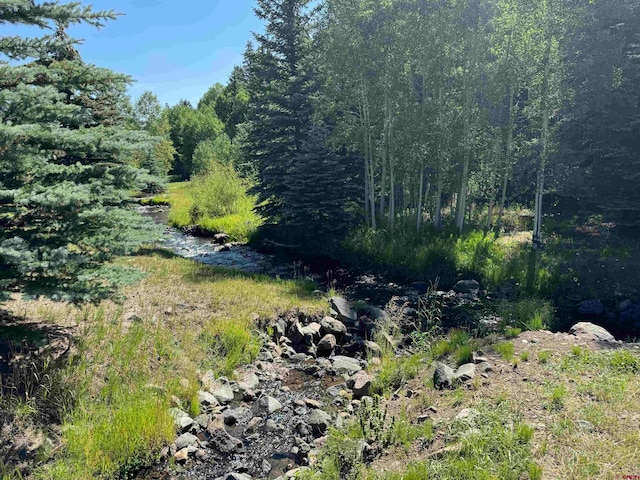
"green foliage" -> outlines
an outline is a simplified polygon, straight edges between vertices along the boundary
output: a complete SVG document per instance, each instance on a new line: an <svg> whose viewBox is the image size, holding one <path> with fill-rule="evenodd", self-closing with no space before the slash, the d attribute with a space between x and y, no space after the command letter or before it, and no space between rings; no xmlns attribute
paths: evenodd
<svg viewBox="0 0 640 480"><path fill-rule="evenodd" d="M507 302L503 302L498 311L499 314L507 324L521 329L534 331L543 329L553 324L554 314L554 310L550 302L532 297Z"/></svg>
<svg viewBox="0 0 640 480"><path fill-rule="evenodd" d="M514 352L514 344L511 342L503 342L493 346L494 351L507 361L509 361L513 358Z"/></svg>
<svg viewBox="0 0 640 480"><path fill-rule="evenodd" d="M417 375L422 367L424 356L419 354L400 357L390 356L383 356L380 369L376 374L372 387L373 392L380 394L398 389L408 381Z"/></svg>
<svg viewBox="0 0 640 480"><path fill-rule="evenodd" d="M531 443L534 431L532 427L523 423L519 415L513 412L505 402L494 407L483 403L476 407L477 413L453 423L450 427L445 440L449 450L434 458L423 462L411 462L403 472L368 472L366 480L425 480L429 479L458 480L494 479L517 480L530 472L537 472L533 478L540 478L541 468L534 463Z"/></svg>
<svg viewBox="0 0 640 480"><path fill-rule="evenodd" d="M461 365L472 362L473 347L466 345L468 346L461 346L456 349L454 354L456 361L457 365Z"/></svg>
<svg viewBox="0 0 640 480"><path fill-rule="evenodd" d="M538 353L538 360L540 364L547 364L550 359L552 355L552 352L548 350L543 350Z"/></svg>
<svg viewBox="0 0 640 480"><path fill-rule="evenodd" d="M0 289L4 298L8 288L30 295L47 295L54 299L82 302L112 295L116 287L130 277L130 272L107 265L114 257L136 251L143 242L153 241L160 232L154 225L129 208L129 194L149 183L144 171L132 166L136 153L150 151L154 143L147 133L128 129L121 107L129 78L83 62L64 31L72 22L98 26L115 17L114 12L97 12L78 3L57 4L53 3L13 2L15 8L0 8L0 23L19 23L40 27L57 33L40 38L3 37L0 41L0 55L16 61L0 63L2 82L0 89L0 246Z"/></svg>
<svg viewBox="0 0 640 480"><path fill-rule="evenodd" d="M194 109L188 102L184 101L170 108L167 114L167 118L170 125L170 137L177 152L174 163L174 171L184 179L189 179L195 174L199 173L203 167L202 165L194 165L194 153L201 142L214 139L223 133L224 126L217 116L213 107L205 106L201 109ZM202 162L202 157L197 160Z"/></svg>
<svg viewBox="0 0 640 480"><path fill-rule="evenodd" d="M239 365L249 363L255 359L259 352L261 344L247 329L243 322L229 320L216 323L204 333L206 343L210 344L210 351L217 362L216 369L225 375L231 375L234 369Z"/></svg>
<svg viewBox="0 0 640 480"><path fill-rule="evenodd" d="M265 22L265 34L255 35L257 49L248 49L245 56L248 68L249 115L250 121L248 134L245 140L245 150L251 162L256 166L258 181L254 187L258 197L257 211L265 220L264 236L284 244L313 251L328 250L351 225L346 210L346 203L354 194L348 182L347 165L351 157L346 155L340 156L327 146L329 133L327 126L314 122L314 96L318 93L317 64L314 60L312 31L315 9L310 8L310 0L258 0L256 11L259 18Z"/></svg>
<svg viewBox="0 0 640 480"><path fill-rule="evenodd" d="M515 338L523 332L520 328L516 328L510 327L505 330L505 337L511 339Z"/></svg>

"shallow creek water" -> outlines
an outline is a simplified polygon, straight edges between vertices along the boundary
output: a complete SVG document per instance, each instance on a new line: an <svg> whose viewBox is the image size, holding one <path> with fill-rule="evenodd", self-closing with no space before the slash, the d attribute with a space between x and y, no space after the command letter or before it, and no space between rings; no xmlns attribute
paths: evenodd
<svg viewBox="0 0 640 480"><path fill-rule="evenodd" d="M255 392L257 396L270 396L282 403L282 409L269 415L256 411L256 401L244 401L240 392L236 392L234 401L226 407L230 409L247 408L254 411L254 416L263 417L264 423L254 431L247 431L247 422L223 427L230 435L242 441L242 447L233 453L223 454L217 451L206 429L197 434L201 448L205 453L196 460L191 456L185 465L176 465L166 458L155 465L138 472L135 478L142 480L195 479L216 479L232 472L240 472L250 475L252 479L273 480L289 470L305 464L306 455L298 455L300 438L297 428L300 421L305 422L312 410L304 401L309 399L320 402L322 409L334 417L350 403L339 393L347 388L344 377L331 371L331 363L328 359L307 357L302 363L291 362L278 356L272 345L266 345L255 363L244 368L243 371L255 373L259 379L259 385ZM204 264L235 268L246 272L286 277L293 273L293 267L278 265L271 256L259 253L247 246L232 246L229 251L224 251L210 239L193 237L169 226L161 245L178 255ZM159 223L167 225L168 207L138 207L139 211ZM309 436L306 441L311 449L318 449ZM218 408L210 412L212 419L224 409ZM266 424L268 420L275 422L276 428L267 428Z"/></svg>

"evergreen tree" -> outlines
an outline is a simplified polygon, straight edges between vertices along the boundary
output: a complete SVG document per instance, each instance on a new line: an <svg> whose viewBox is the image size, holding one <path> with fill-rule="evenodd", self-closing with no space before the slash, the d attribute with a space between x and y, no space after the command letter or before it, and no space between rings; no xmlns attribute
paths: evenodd
<svg viewBox="0 0 640 480"><path fill-rule="evenodd" d="M16 0L0 4L0 23L22 24L48 30L52 33L36 38L0 37L0 287L3 292L20 291L30 295L44 294L58 300L87 301L111 295L117 285L131 278L132 272L108 264L116 256L131 253L156 236L156 228L129 207L129 192L141 185L142 172L130 165L134 152L152 148L152 143L146 133L125 129L120 107L124 98L128 77L83 62L73 46L75 42L63 32L69 24L84 23L99 27L106 21L115 17L114 12L97 12L76 2L61 4L57 2L36 3L31 0Z"/></svg>
<svg viewBox="0 0 640 480"><path fill-rule="evenodd" d="M248 154L257 167L259 182L255 189L258 194L258 211L265 220L264 235L271 237L275 236L278 242L307 248L328 247L328 241L347 226L343 212L348 190L344 170L344 161L327 149L325 144L326 130L313 124L313 98L319 90L312 54L313 48L311 31L314 13L309 6L310 0L258 0L257 16L266 23L264 34L256 34L257 48L247 50L248 85L250 104L250 124L246 144Z"/></svg>

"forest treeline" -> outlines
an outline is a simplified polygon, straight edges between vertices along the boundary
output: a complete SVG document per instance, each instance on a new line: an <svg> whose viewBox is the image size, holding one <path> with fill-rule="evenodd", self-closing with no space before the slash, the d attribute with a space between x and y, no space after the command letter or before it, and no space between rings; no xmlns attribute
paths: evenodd
<svg viewBox="0 0 640 480"><path fill-rule="evenodd" d="M255 12L265 26L247 46L244 64L235 67L226 85L214 84L194 106L188 101L162 106L152 91L132 101L125 92L129 78L83 62L65 31L71 23L98 25L116 16L113 12L96 12L76 4L35 5L21 0L0 7L0 22L30 25L50 31L41 38L3 37L0 89L1 140L0 203L2 283L14 289L25 281L61 293L73 287L83 299L93 287L121 277L100 266L117 254L133 250L142 243L150 224L137 220L127 207L129 193L137 190L153 194L163 190L169 175L218 191L216 185L231 185L236 204L245 207L254 199L262 222L261 236L278 244L319 252L333 249L345 235L364 224L369 231L390 231L399 236L435 230L462 231L466 229L502 230L506 209L518 204L533 211L534 244L541 242L543 217L599 215L601 220L628 229L640 227L640 200L636 186L640 176L640 4L639 0L333 0L258 0ZM192 205L187 215L194 224L205 213L200 205ZM236 199L250 187L250 202ZM129 230L116 235L115 224Z"/></svg>
<svg viewBox="0 0 640 480"><path fill-rule="evenodd" d="M540 241L543 213L598 214L620 226L638 226L640 202L635 186L640 174L640 3L633 0L596 1L568 0L361 1L328 0L319 4L302 0L258 1L256 12L266 27L247 48L244 65L235 69L227 86L214 85L194 108L186 100L164 110L175 151L173 171L185 179L208 170L211 157L233 162L255 180L261 214L285 243L298 243L323 231L331 237L365 220L371 228L393 228L396 223L412 221L418 231L426 221L441 229L444 220L462 232L471 209L485 209L483 228L500 230L506 205L517 203L533 209L535 242Z"/></svg>

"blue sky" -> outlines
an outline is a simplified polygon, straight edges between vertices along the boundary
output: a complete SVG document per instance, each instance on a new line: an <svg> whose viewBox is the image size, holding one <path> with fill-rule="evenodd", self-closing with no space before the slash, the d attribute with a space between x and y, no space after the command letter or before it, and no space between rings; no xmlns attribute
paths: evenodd
<svg viewBox="0 0 640 480"><path fill-rule="evenodd" d="M136 81L129 91L134 99L145 90L151 90L157 95L162 103L174 104L184 97L195 104L206 90L216 82L225 83L234 66L242 63L242 57L247 41L251 39L251 31L261 31L261 23L253 13L254 0L89 0L96 10L112 9L125 14L117 20L109 22L104 28L99 30L83 26L72 27L68 32L74 37L86 40L78 48L85 61L131 75Z"/></svg>

